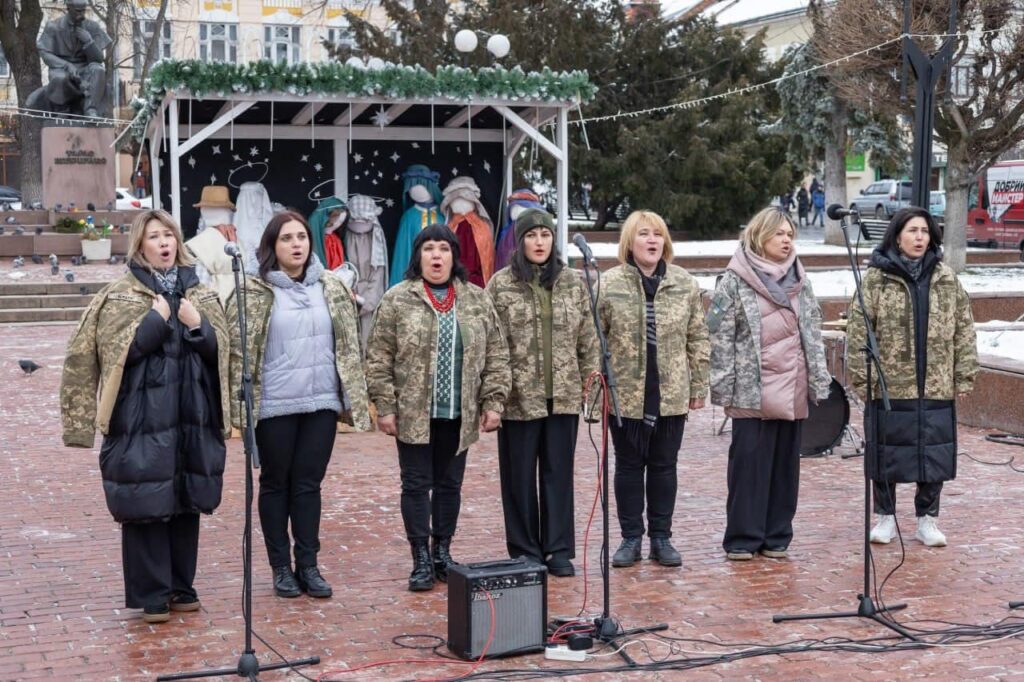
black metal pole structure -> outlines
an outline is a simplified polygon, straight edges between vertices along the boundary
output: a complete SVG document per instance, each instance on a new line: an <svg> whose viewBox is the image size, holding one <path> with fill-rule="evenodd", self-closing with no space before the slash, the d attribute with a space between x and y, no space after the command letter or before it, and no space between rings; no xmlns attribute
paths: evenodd
<svg viewBox="0 0 1024 682"><path fill-rule="evenodd" d="M610 591L609 471L608 466L608 420L602 417L602 449L601 456L602 492L603 546L601 558L603 589L603 607L601 616L595 621L595 630L598 638L607 643L613 643L617 640L635 634L667 630L669 625L663 623L624 630L611 614ZM610 360L611 356L606 337L601 326L598 308L598 299L589 275L591 271L599 278L597 267L584 256L583 261L584 278L588 291L593 321L600 344L601 358L601 369L610 396L613 414L618 426L622 423L617 391L617 384ZM636 666L636 662L621 648L618 653L629 666Z"/></svg>
<svg viewBox="0 0 1024 682"><path fill-rule="evenodd" d="M243 591L244 649L235 668L210 669L157 676L158 682L234 675L251 680L258 679L259 672L319 664L321 659L316 656L297 660L261 665L256 657L252 642L252 527L253 469L260 467L259 453L255 438L254 409L251 374L247 349L247 324L243 280L240 267L241 256L232 256L242 355L242 381L241 398L245 419L243 434L243 446L246 457L245 508L243 539Z"/></svg>
<svg viewBox="0 0 1024 682"><path fill-rule="evenodd" d="M948 73L956 42L957 0L951 0L947 35L938 51L933 55L926 54L910 36L910 0L904 0L903 48L904 60L902 96L906 93L906 68L909 63L916 77L916 100L914 105L912 199L913 205L927 209L929 205L929 185L932 162L932 146L934 125L935 93L939 81ZM947 89L950 87L947 77Z"/></svg>

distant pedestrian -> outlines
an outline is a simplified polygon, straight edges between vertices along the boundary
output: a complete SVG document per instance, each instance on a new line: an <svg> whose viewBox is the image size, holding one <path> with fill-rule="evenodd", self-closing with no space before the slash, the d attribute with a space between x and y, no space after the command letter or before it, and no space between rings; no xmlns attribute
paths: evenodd
<svg viewBox="0 0 1024 682"><path fill-rule="evenodd" d="M812 189L812 202L814 210L810 226L817 224L824 228L825 198L825 194L822 186L820 184L814 189Z"/></svg>
<svg viewBox="0 0 1024 682"><path fill-rule="evenodd" d="M146 181L145 176L141 170L135 172L134 182L135 196L140 199L145 198L146 194Z"/></svg>
<svg viewBox="0 0 1024 682"><path fill-rule="evenodd" d="M797 193L796 199L798 214L798 226L803 227L808 225L808 218L811 202L809 193L806 185L802 185Z"/></svg>
<svg viewBox="0 0 1024 682"><path fill-rule="evenodd" d="M791 211L793 206L793 193L790 191L779 196L779 208L787 215L791 215Z"/></svg>
<svg viewBox="0 0 1024 682"><path fill-rule="evenodd" d="M818 180L815 175L812 179L810 187L810 192L812 196L815 192L819 190L824 191L823 184Z"/></svg>

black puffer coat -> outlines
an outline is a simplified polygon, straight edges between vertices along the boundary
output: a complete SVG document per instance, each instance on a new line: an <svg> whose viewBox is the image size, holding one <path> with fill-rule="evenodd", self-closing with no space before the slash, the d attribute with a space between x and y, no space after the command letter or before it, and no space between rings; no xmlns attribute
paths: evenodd
<svg viewBox="0 0 1024 682"><path fill-rule="evenodd" d="M143 320L129 348L119 392L100 452L100 465L108 508L117 522L148 522L165 520L179 513L211 512L220 504L225 456L216 335L207 318L196 331L190 331L176 318L183 293L200 284L193 268L179 267L177 285L173 293L163 293L172 311L167 322L153 309ZM162 291L150 272L132 263L132 275L155 292Z"/></svg>
<svg viewBox="0 0 1024 682"><path fill-rule="evenodd" d="M873 480L887 482L935 482L951 480L956 477L957 453L957 425L955 401L924 398L929 351L927 337L931 304L929 297L931 279L941 257L933 249L925 252L920 273L916 280L896 252L883 253L880 249L873 252L869 266L898 277L906 287L908 304L902 308L903 324L912 332L918 397L913 399L891 399L891 411L885 412L879 396L875 396L865 415L865 424L869 445L866 462L869 477ZM893 339L879 338L879 344L893 343Z"/></svg>

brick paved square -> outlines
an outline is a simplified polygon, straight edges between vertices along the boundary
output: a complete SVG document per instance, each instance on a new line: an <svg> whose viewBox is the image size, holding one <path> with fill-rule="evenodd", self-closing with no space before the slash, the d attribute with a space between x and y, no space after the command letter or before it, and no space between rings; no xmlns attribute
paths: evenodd
<svg viewBox="0 0 1024 682"><path fill-rule="evenodd" d="M2 511L0 515L0 679L133 680L181 670L234 666L243 645L240 609L244 468L240 440L230 441L223 503L215 515L203 518L197 587L204 608L156 627L142 623L140 612L123 608L119 531L104 504L95 450L65 449L60 443L58 389L64 348L71 326L0 327ZM771 624L772 614L853 609L861 583L861 460L830 457L803 461L801 497L789 559L729 563L719 549L725 518L727 436L712 435L722 412L699 412L688 425L681 457L674 541L685 559L682 569L661 568L650 563L612 571L613 611L626 627L663 621L672 636L726 642L775 643L804 638L889 636L888 631L862 619ZM404 590L410 561L400 519L397 456L390 438L375 434L340 434L324 486L321 567L336 589L332 600L274 598L258 523L254 539L254 616L256 632L285 656L320 655L323 664L303 671L312 677L331 670L420 654L393 646L390 638L406 632L446 636L446 589L415 595ZM1024 599L1022 536L1024 477L1007 466L987 466L961 456L957 480L946 485L940 521L950 546L931 550L914 541L911 487L900 487L897 512L907 541L905 563L887 582L883 598L908 604L899 621L943 620L987 624L1009 616L1007 601ZM928 676L949 679L1023 679L1024 659L1019 638L974 646L885 653L807 653L751 658L685 673L688 679L903 679ZM460 562L504 557L495 437L491 435L471 450L465 481L463 510L452 552ZM586 612L600 612L601 583L597 565L601 526L596 521L587 543L588 574L582 578L584 531L596 487L595 456L583 428L577 456L577 577L549 582L549 614L575 615L587 594ZM400 679L459 676L471 666L398 664L325 679ZM985 442L983 432L962 427L960 448L983 460L1024 464L1024 450ZM479 671L533 668L542 677L557 665L537 655L483 663ZM898 544L874 552L879 575L887 574L901 559ZM587 679L679 679L684 672L591 675ZM32 358L45 368L28 377L19 370L16 359ZM621 663L615 656L580 664L592 670ZM276 659L258 640L255 647L263 663ZM264 673L263 679L300 679L292 673ZM649 653L658 658L670 652L652 642ZM629 649L639 661L650 660L638 645ZM613 549L619 539L612 509ZM681 648L714 650L691 642Z"/></svg>

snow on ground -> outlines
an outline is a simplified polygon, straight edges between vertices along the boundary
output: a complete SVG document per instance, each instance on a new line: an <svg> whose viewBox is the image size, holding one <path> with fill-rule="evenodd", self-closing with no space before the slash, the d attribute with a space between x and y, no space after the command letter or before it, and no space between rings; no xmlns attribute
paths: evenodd
<svg viewBox="0 0 1024 682"><path fill-rule="evenodd" d="M985 331L982 325L978 325L977 334L977 345L979 354L993 355L1024 362L1024 330L1020 329L1001 331Z"/></svg>
<svg viewBox="0 0 1024 682"><path fill-rule="evenodd" d="M1024 292L1024 268L1013 268L987 267L985 268L969 268L960 275L960 279L968 293L991 292L995 291L1008 292ZM849 270L829 270L827 271L813 271L808 273L816 297L851 297L855 291L853 273ZM716 276L696 276L701 287L709 291L714 289Z"/></svg>
<svg viewBox="0 0 1024 682"><path fill-rule="evenodd" d="M733 240L687 241L672 243L676 257L701 257L716 256L727 257L732 255L736 250L738 242ZM819 240L803 240L797 239L796 244L797 253L801 255L847 255L846 247L824 244ZM589 244L595 258L604 258L613 259L617 257L618 243L593 242ZM867 258L875 246L875 242L862 242L857 254L859 258ZM581 258L581 253L571 242L567 249L567 258ZM969 251L976 251L984 249L970 248Z"/></svg>

